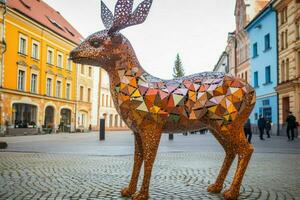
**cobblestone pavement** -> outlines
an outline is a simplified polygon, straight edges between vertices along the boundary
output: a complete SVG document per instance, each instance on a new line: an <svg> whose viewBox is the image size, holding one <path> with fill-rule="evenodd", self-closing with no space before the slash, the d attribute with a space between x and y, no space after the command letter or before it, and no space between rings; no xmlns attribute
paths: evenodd
<svg viewBox="0 0 300 200"><path fill-rule="evenodd" d="M129 180L131 172L133 156L106 156L70 154L26 153L0 152L0 199L122 199L119 194L122 187L126 186ZM203 152L183 152L179 153L160 153L154 167L150 192L151 199L222 199L221 195L214 195L206 192L207 185L215 180L217 174L223 159L223 153ZM254 154L244 180L240 199L268 199L272 200L295 199L300 199L300 187L299 169L300 163L299 154L257 153ZM232 166L226 185L228 185L233 173L234 166Z"/></svg>

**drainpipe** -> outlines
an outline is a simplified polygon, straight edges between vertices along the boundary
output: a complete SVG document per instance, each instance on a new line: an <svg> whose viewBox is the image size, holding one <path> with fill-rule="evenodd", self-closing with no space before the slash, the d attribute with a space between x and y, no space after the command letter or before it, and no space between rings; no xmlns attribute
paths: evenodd
<svg viewBox="0 0 300 200"><path fill-rule="evenodd" d="M2 73L1 74L0 81L1 79L0 84L0 88L4 87L3 86L3 82L4 74L3 75L4 69L4 55L7 49L5 39L5 16L7 12L7 8L5 0L4 2L0 3L3 4L4 8L3 17L2 15L3 20L2 22L3 28L2 32L3 36L2 40L4 48L2 52L1 51L2 56L1 54L2 57L0 69Z"/></svg>
<svg viewBox="0 0 300 200"><path fill-rule="evenodd" d="M277 53L276 51L277 55L276 61L277 69L277 84L276 88L278 86L279 82L279 45L278 38L279 40L278 33L278 15L277 11L274 11L276 16L276 39ZM276 89L277 99L277 136L281 135L280 134L280 130L279 113L279 94ZM272 9L273 11L273 8Z"/></svg>

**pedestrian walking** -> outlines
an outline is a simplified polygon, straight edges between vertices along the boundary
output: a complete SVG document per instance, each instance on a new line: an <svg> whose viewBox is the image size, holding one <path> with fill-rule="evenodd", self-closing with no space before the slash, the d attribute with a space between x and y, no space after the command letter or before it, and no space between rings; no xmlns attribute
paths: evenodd
<svg viewBox="0 0 300 200"><path fill-rule="evenodd" d="M258 127L260 134L260 139L263 140L264 140L263 135L264 135L264 131L266 123L266 122L265 118L261 115L260 114L258 121Z"/></svg>
<svg viewBox="0 0 300 200"><path fill-rule="evenodd" d="M270 138L270 133L271 129L272 125L271 127L271 121L270 120L266 120L266 125L265 126L267 137L268 138Z"/></svg>
<svg viewBox="0 0 300 200"><path fill-rule="evenodd" d="M292 140L293 142L294 138L294 130L296 127L296 117L291 113L293 112L289 112L289 114L286 120L287 126L287 133L288 141ZM291 131L291 136L290 134Z"/></svg>
<svg viewBox="0 0 300 200"><path fill-rule="evenodd" d="M246 136L246 138L247 138L249 143L251 144L252 134L251 126L251 122L250 119L248 119L244 126L244 132Z"/></svg>

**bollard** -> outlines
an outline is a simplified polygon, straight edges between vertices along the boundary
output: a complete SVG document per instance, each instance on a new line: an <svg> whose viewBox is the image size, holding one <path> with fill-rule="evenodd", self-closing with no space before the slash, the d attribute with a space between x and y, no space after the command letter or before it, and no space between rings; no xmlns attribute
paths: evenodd
<svg viewBox="0 0 300 200"><path fill-rule="evenodd" d="M105 140L105 119L100 119L100 126L99 137L100 142L101 141Z"/></svg>
<svg viewBox="0 0 300 200"><path fill-rule="evenodd" d="M173 140L174 139L174 135L173 134L169 134L169 140Z"/></svg>

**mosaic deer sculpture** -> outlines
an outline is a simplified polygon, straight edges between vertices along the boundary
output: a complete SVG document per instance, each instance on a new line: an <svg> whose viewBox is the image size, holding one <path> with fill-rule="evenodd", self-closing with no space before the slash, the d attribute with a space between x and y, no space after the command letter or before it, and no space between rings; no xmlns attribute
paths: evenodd
<svg viewBox="0 0 300 200"><path fill-rule="evenodd" d="M118 0L115 9L114 15L103 2L101 2L102 20L106 29L90 36L75 49L70 54L71 59L77 63L103 67L108 72L110 79L110 88L114 104L119 114L130 129L134 132L135 144L134 163L131 180L128 186L121 191L121 195L137 200L148 199L151 174L157 151L162 133L174 133L198 130L204 128L208 128L223 147L226 153L224 163L214 184L208 186L208 191L214 193L220 193L223 188L223 184L232 163L238 154L238 165L230 188L222 194L227 199L235 199L239 196L239 192L242 180L253 150L252 145L247 142L243 129L244 124L248 118L255 104L255 92L253 88L242 80L222 73L210 72L197 74L172 80L163 80L152 76L141 67L130 43L119 31L127 27L139 24L144 22L152 4L152 0L143 0L132 13L133 5L133 0ZM144 175L141 189L137 193L137 183L141 168L144 162Z"/></svg>

